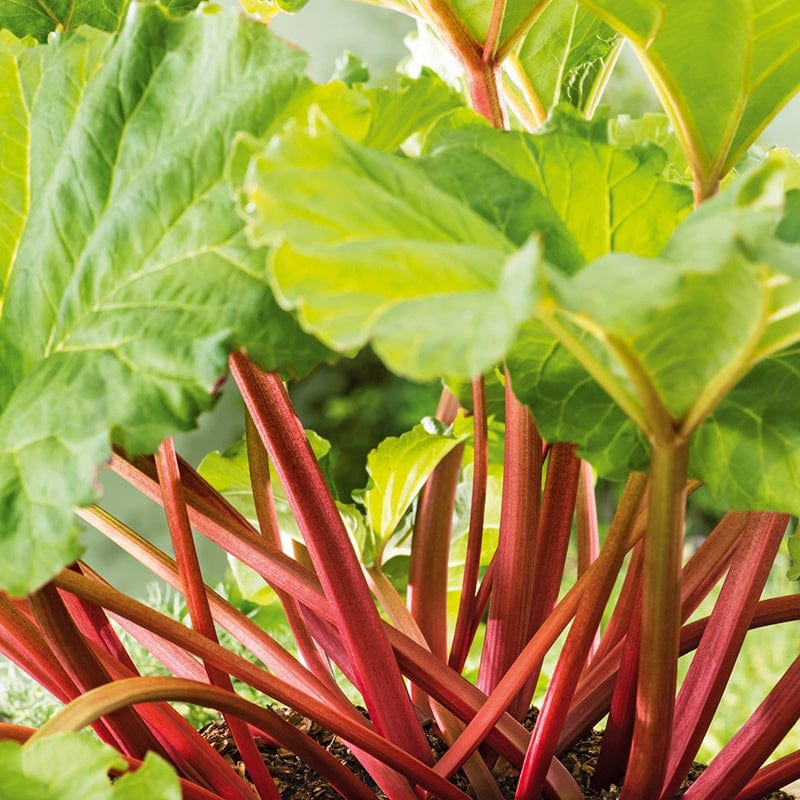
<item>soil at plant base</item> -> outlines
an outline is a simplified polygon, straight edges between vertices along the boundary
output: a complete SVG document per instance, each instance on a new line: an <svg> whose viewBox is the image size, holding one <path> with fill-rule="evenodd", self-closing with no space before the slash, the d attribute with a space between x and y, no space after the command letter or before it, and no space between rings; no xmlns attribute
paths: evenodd
<svg viewBox="0 0 800 800"><path fill-rule="evenodd" d="M340 795L320 776L290 751L272 746L257 739L257 743L283 800L342 800ZM602 733L593 731L582 739L560 759L584 791L586 800L613 800L619 797L620 789L615 785L596 793L589 786L602 741ZM378 800L386 800L385 796L345 745L333 734L297 712L275 706L274 710L326 749L347 767L374 791ZM219 753L247 780L247 773L226 724L221 720L205 725L200 732ZM437 732L432 722L423 724L436 760L447 750L447 745ZM504 799L513 800L518 775L509 769L497 778ZM704 769L703 765L695 763L682 787L675 795L676 800L682 798L687 788ZM475 796L462 772L453 775L452 782L471 797ZM763 800L794 800L789 794L779 791L766 796ZM526 728L532 729L537 711L532 709L525 721Z"/></svg>

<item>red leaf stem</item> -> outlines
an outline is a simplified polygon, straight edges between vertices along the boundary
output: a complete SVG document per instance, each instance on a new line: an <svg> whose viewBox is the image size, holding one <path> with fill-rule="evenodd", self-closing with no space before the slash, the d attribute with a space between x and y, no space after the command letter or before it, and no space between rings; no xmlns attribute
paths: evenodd
<svg viewBox="0 0 800 800"><path fill-rule="evenodd" d="M166 703L153 703L140 706L138 712L158 740L178 771L198 785L213 789L218 796L232 800L252 800L252 791L241 779L240 775L231 768L229 764L179 713ZM150 639L141 633L145 630L116 615L121 626L149 646L152 640L159 642L154 648L154 656L162 659L164 647L170 646L171 650L183 653L179 675L203 682L206 678L204 670L197 661L184 652L148 632ZM93 644L98 658L115 681L138 677L138 673L133 673L114 659L101 647Z"/></svg>
<svg viewBox="0 0 800 800"><path fill-rule="evenodd" d="M683 568L680 593L681 609L681 620L685 622L716 583L727 567L746 519L746 513L732 512L724 516ZM624 644L623 638L604 655L595 659L582 677L565 724L559 746L559 752L567 748L607 713L613 692ZM691 481L687 486L687 492L691 490Z"/></svg>
<svg viewBox="0 0 800 800"><path fill-rule="evenodd" d="M327 686L313 676L289 653L262 629L210 588L205 587L216 621L226 630L248 648L251 653L284 680L290 680L309 693L334 703ZM180 589L180 584L176 563L148 541L98 507L94 506L78 510L80 516L173 588Z"/></svg>
<svg viewBox="0 0 800 800"><path fill-rule="evenodd" d="M464 446L460 444L439 462L420 493L413 531L408 576L407 604L432 653L447 661L447 585L449 566L449 556L453 514ZM444 387L436 414L437 419L447 425L452 424L460 408L458 400ZM413 692L415 702L419 707L428 700Z"/></svg>
<svg viewBox="0 0 800 800"><path fill-rule="evenodd" d="M430 750L415 713L348 534L300 423L295 415L280 376L262 372L240 352L230 356L231 371L278 474L327 598L335 611L335 622L348 649L358 676L358 687L377 730L425 763L432 763Z"/></svg>
<svg viewBox="0 0 800 800"><path fill-rule="evenodd" d="M616 601L606 628L601 635L600 642L589 663L593 666L602 661L627 633L630 627L636 604L643 564L644 548L641 540L632 551L619 596Z"/></svg>
<svg viewBox="0 0 800 800"><path fill-rule="evenodd" d="M577 550L577 572L578 576L582 575L599 554L600 544L599 523L597 511L594 474L591 465L585 461L581 461L580 472L575 507ZM591 661L598 649L601 635L599 626L588 657Z"/></svg>
<svg viewBox="0 0 800 800"><path fill-rule="evenodd" d="M540 491L542 476L542 443L529 408L521 403L512 392L510 375L506 375L506 430L500 527L495 559L494 581L479 672L478 685L488 695L495 689L527 642L535 588L533 568L540 504ZM509 713L521 720L527 712L530 698L519 694L509 705Z"/></svg>
<svg viewBox="0 0 800 800"><path fill-rule="evenodd" d="M450 666L460 673L466 661L474 635L474 622L476 618L476 590L478 583L485 511L488 471L488 419L486 414L485 379L481 376L472 383L474 433L473 438L473 470L469 527L465 561L458 611L449 659Z"/></svg>
<svg viewBox="0 0 800 800"><path fill-rule="evenodd" d="M78 691L82 693L110 681L110 676L98 661L77 627L54 585L47 584L28 596L31 609L43 635L53 653L77 687ZM123 753L143 758L147 750L163 751L137 713L130 709L125 709L118 715L107 718L103 722Z"/></svg>
<svg viewBox="0 0 800 800"><path fill-rule="evenodd" d="M407 775L431 791L440 792L443 784L428 766L367 727L365 721L359 722L327 702L319 700L223 648L197 633L106 585L66 570L53 579L57 585L165 637L220 669L248 683L258 690L324 725L347 741L383 760L390 766ZM446 667L436 660L442 670Z"/></svg>
<svg viewBox="0 0 800 800"><path fill-rule="evenodd" d="M23 744L36 732L35 728L0 722L0 741L11 740Z"/></svg>
<svg viewBox="0 0 800 800"><path fill-rule="evenodd" d="M268 455L259 437L250 414L245 410L245 429L250 480L255 508L262 536L277 550L281 550L281 537L272 489ZM312 638L304 621L301 607L298 601L285 591L277 589L276 594L283 607L286 618L292 632L295 645L305 663L318 679L335 691L339 688L331 676L330 670Z"/></svg>
<svg viewBox="0 0 800 800"><path fill-rule="evenodd" d="M760 769L740 793L736 795L735 800L760 800L779 790L800 778L800 751L796 751Z"/></svg>
<svg viewBox="0 0 800 800"><path fill-rule="evenodd" d="M598 576L602 571L614 567L611 559L595 562L576 582L566 595L556 606L500 681L464 732L437 764L435 769L449 775L458 768L468 754L480 744L500 717L510 701L527 679L529 671L538 664L575 614L590 582L603 581ZM636 518L636 508L641 500L640 493L641 476L634 473L629 479L612 525L626 532L625 550L629 549L636 540L629 532Z"/></svg>
<svg viewBox="0 0 800 800"><path fill-rule="evenodd" d="M621 783L629 760L634 728L636 707L635 701L636 695L641 641L640 630L641 608L642 599L640 590L636 596L629 629L622 645L622 654L609 709L609 713L595 770L590 785L596 790L607 788L613 783Z"/></svg>
<svg viewBox="0 0 800 800"><path fill-rule="evenodd" d="M19 610L15 604L11 603L5 593L0 592L0 652L26 672L40 685L62 702L67 702L79 693L74 682L64 669L34 623Z"/></svg>
<svg viewBox="0 0 800 800"><path fill-rule="evenodd" d="M164 500L164 507L182 586L192 625L201 635L218 644L218 639L208 601L181 485L179 467L172 439L168 438L161 443L155 456L155 461ZM259 796L267 800L280 800L280 795L270 773L245 724L233 716L225 720ZM234 692L229 674L206 663L205 668L210 683L226 691Z"/></svg>
<svg viewBox="0 0 800 800"><path fill-rule="evenodd" d="M640 509L647 485L647 476L633 472L622 499L626 506L618 508L603 548L596 562L597 566L589 575L584 591L535 725L515 796L521 800L536 800L542 790L548 766L554 756L558 738L580 675L586 663L603 613L624 560L628 531ZM576 484L579 464L568 463L567 472L573 471ZM558 453L556 444L550 458ZM561 466L557 460L551 467Z"/></svg>
<svg viewBox="0 0 800 800"><path fill-rule="evenodd" d="M575 512L577 539L577 552L578 558L577 571L579 576L583 574L598 556L600 547L599 526L596 501L594 475L591 465L585 461L581 461L575 506Z"/></svg>
<svg viewBox="0 0 800 800"><path fill-rule="evenodd" d="M685 800L711 800L720 796L724 792L725 796L736 796L754 776L758 769L800 718L800 656L791 665L751 716L689 788L684 796Z"/></svg>
<svg viewBox="0 0 800 800"><path fill-rule="evenodd" d="M36 736L58 731L79 729L96 715L135 704L167 700L188 702L212 707L267 731L273 739L280 741L313 769L328 780L343 797L354 800L374 800L374 793L347 768L315 741L268 708L262 708L225 689L179 678L163 677L138 677L118 681L114 684L100 687L80 697L48 721ZM466 795L448 784L451 790L445 795L453 800L465 800Z"/></svg>
<svg viewBox="0 0 800 800"><path fill-rule="evenodd" d="M104 649L117 661L130 670L132 674L138 674L138 670L103 610L65 592L61 597L78 628L85 637ZM83 572L83 565L76 563L69 568L79 572Z"/></svg>
<svg viewBox="0 0 800 800"><path fill-rule="evenodd" d="M662 792L663 800L672 797L688 771L706 733L726 687L788 523L788 515L755 513L749 515L731 564L715 606L683 683L676 702L673 742L669 758L667 775Z"/></svg>
<svg viewBox="0 0 800 800"><path fill-rule="evenodd" d="M279 586L299 598L308 612L331 623L335 618L326 598L321 594L317 577L282 553L265 552L261 538L245 523L244 528L233 520L237 536L233 539L224 524L227 520L224 502L214 505L204 502L192 488L187 490L190 517L193 527L262 575L270 584ZM464 721L468 721L485 702L485 694L399 632L387 625L385 630L405 675ZM504 716L486 739L490 746L505 756L510 763L521 765L529 735L512 717ZM154 469L150 460L137 458L134 465L115 456L111 465L119 474L157 502L161 498L153 477ZM194 487L201 493L206 483L187 465L181 462L181 473L184 477L184 488ZM574 610L564 617L553 641L568 622ZM628 543L631 547L640 533L634 533ZM481 587L488 581L488 572Z"/></svg>
<svg viewBox="0 0 800 800"><path fill-rule="evenodd" d="M543 495L541 512L536 536L533 566L533 591L527 639L537 630L552 609L557 599L564 571L574 515L580 469L580 461L575 454L573 445L562 443L550 444L547 462L547 473ZM541 669L541 664L530 676L520 693L526 712L536 688Z"/></svg>

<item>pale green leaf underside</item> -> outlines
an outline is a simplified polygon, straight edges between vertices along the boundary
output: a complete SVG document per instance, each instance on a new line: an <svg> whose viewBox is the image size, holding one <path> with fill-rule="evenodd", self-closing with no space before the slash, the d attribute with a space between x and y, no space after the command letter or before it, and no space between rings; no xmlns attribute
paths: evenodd
<svg viewBox="0 0 800 800"><path fill-rule="evenodd" d="M562 102L567 102L582 111L589 110L602 86L608 68L615 59L620 37L609 25L589 11L576 0L552 0L538 18L522 42L518 50L511 58L516 59L535 96L545 111Z"/></svg>
<svg viewBox="0 0 800 800"><path fill-rule="evenodd" d="M796 346L780 352L757 365L735 388L700 428L694 438L690 455L690 472L705 482L716 501L728 507L746 509L781 510L796 514L800 511L800 429L797 412L797 399L800 392L800 349Z"/></svg>
<svg viewBox="0 0 800 800"><path fill-rule="evenodd" d="M368 149L332 130L324 120L304 131L292 125L253 160L241 192L253 242L283 242L271 253L270 268L276 295L285 307L296 309L301 322L329 346L346 352L369 343L395 372L420 380L429 380L446 373L470 378L501 358L513 340L517 327L532 311L532 274L539 252L533 243L517 252L505 236L456 199L437 188L418 165L406 159Z"/></svg>
<svg viewBox="0 0 800 800"><path fill-rule="evenodd" d="M800 11L795 0L737 0L725 4L723 14L717 0L580 0L630 39L646 66L682 141L693 167L707 187L724 175L736 162L768 122L800 87Z"/></svg>
<svg viewBox="0 0 800 800"><path fill-rule="evenodd" d="M160 757L150 752L137 772L126 772L113 784L108 775L109 770L126 771L127 764L117 751L86 733L58 733L22 746L11 740L0 742L0 781L2 796L19 800L131 800L145 796L162 800L179 800L181 793L179 781L173 769Z"/></svg>
<svg viewBox="0 0 800 800"><path fill-rule="evenodd" d="M312 365L321 351L273 302L263 269L265 254L249 248L224 179L227 149L238 129L260 135L303 84L304 56L279 42L261 25L228 12L202 13L177 20L156 6L140 6L116 38L85 27L50 44L20 50L12 69L28 114L28 153L18 150L16 162L24 166L27 191L0 209L0 230L25 222L13 246L2 251L6 290L0 323L0 541L3 551L0 584L16 593L28 592L77 555L70 509L94 500L93 473L109 452L109 434L130 448L148 450L167 434L192 426L224 369L228 349L240 342L268 367ZM2 107L1 131L13 130L5 120L19 121L19 102Z"/></svg>
<svg viewBox="0 0 800 800"><path fill-rule="evenodd" d="M373 531L380 540L385 540L390 536L436 466L460 442L456 437L429 432L422 424L398 437L387 438L367 455L367 471L371 480L364 494L368 520Z"/></svg>
<svg viewBox="0 0 800 800"><path fill-rule="evenodd" d="M493 8L495 4L494 0L453 0L452 5L454 12L469 33L481 44L485 43L489 29ZM502 45L505 41L523 25L533 10L533 4L528 0L508 0L504 3L501 30L497 42Z"/></svg>

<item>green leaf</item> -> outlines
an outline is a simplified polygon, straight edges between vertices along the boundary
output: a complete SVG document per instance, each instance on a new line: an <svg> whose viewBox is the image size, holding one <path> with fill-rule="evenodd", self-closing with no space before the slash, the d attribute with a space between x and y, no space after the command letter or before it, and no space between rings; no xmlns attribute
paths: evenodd
<svg viewBox="0 0 800 800"><path fill-rule="evenodd" d="M8 0L0 6L0 28L6 28L20 38L30 35L42 42L46 41L49 34L54 31L66 31L85 25L109 32L115 32L119 30L131 4L131 0ZM160 4L175 14L182 14L194 10L202 0L160 0Z"/></svg>
<svg viewBox="0 0 800 800"><path fill-rule="evenodd" d="M607 143L607 123L603 120L587 123L568 107L557 108L543 132L537 134L497 132L484 125L439 126L428 136L424 168L439 186L468 204L518 245L535 230L543 233L544 252L549 262L569 273L612 249L653 256L663 248L677 223L691 208L691 192L684 186L666 181L662 176L665 160L664 153L656 147L620 148Z"/></svg>
<svg viewBox="0 0 800 800"><path fill-rule="evenodd" d="M531 91L544 113L561 102L567 102L591 116L615 62L623 39L608 24L589 11L576 0L553 0L545 8L510 59L514 66L513 77L526 83L524 94L528 96Z"/></svg>
<svg viewBox="0 0 800 800"><path fill-rule="evenodd" d="M649 113L637 118L621 115L609 120L609 138L612 143L624 148L631 148L645 144L653 144L659 147L666 153L665 176L672 181L691 183L692 179L691 172L684 152L668 117L663 114Z"/></svg>
<svg viewBox="0 0 800 800"><path fill-rule="evenodd" d="M224 180L226 153L237 129L261 135L303 84L304 56L272 36L263 26L231 12L209 11L175 20L159 6L134 6L116 38L85 27L48 45L24 48L2 37L4 100L0 130L22 145L10 145L9 171L18 188L0 204L0 230L12 232L0 251L0 273L5 279L0 332L0 540L3 551L0 585L20 595L34 588L79 554L70 509L95 500L94 475L109 453L109 435L132 450L151 451L164 436L193 426L197 415L212 402L211 392L225 369L228 349L241 343L267 368L309 369L324 351L275 305L263 270L265 252L250 249Z"/></svg>
<svg viewBox="0 0 800 800"><path fill-rule="evenodd" d="M787 573L787 580L796 581L800 580L800 536L798 530L796 529L787 539L787 545L788 551L791 561L791 566Z"/></svg>
<svg viewBox="0 0 800 800"><path fill-rule="evenodd" d="M585 5L630 39L652 80L664 106L674 124L693 169L706 194L712 191L719 179L729 171L770 120L800 87L800 17L795 0L737 0L727 4L722 15L717 0L634 0L581 0Z"/></svg>
<svg viewBox="0 0 800 800"><path fill-rule="evenodd" d="M244 437L223 451L212 451L203 458L198 467L199 474L244 516L253 524L259 526L252 493L246 441ZM270 479L281 531L294 538L300 540L300 534L277 474L270 463ZM331 446L329 441L312 430L306 429L305 432L315 456L326 474Z"/></svg>
<svg viewBox="0 0 800 800"><path fill-rule="evenodd" d="M419 424L399 437L390 437L382 441L367 457L367 472L371 480L364 494L368 522L380 541L388 539L439 462L459 444L460 439L430 430L430 425Z"/></svg>
<svg viewBox="0 0 800 800"><path fill-rule="evenodd" d="M769 264L775 233L784 217L783 168L775 161L767 163L692 214L677 230L659 260L620 254L605 255L571 278L546 267L542 272L539 318L550 335L537 325L527 325L508 359L515 390L532 407L546 437L578 442L602 474L641 466L641 448L636 445L637 435L612 405L612 399L643 432L656 437L678 429L688 435L701 426L692 450L691 474L707 482L719 501L726 505L769 507L797 508L787 482L763 478L782 462L788 474L795 474L794 455L780 442L793 439L794 416L781 419L775 407L763 408L766 399L781 408L782 399L774 398L757 376L776 370L775 360L800 340L800 284L797 277ZM724 458L740 461L741 469L723 469ZM735 416L739 426L719 421ZM753 424L745 424L744 414L749 414ZM757 437L752 427L766 431ZM569 355L556 347L556 338Z"/></svg>
<svg viewBox="0 0 800 800"><path fill-rule="evenodd" d="M517 327L532 311L532 268L539 255L534 242L517 251L501 233L460 202L437 188L418 164L364 147L334 131L324 119L312 120L308 131L292 124L253 159L241 190L249 232L255 244L276 243L269 264L276 296L286 308L296 309L302 325L316 334L327 345L346 353L372 341L377 354L396 372L425 382L445 373L469 378L501 359L512 342Z"/></svg>
<svg viewBox="0 0 800 800"><path fill-rule="evenodd" d="M507 361L514 391L519 399L530 407L545 440L552 442L561 441L579 443L581 457L589 461L603 478L622 481L631 470L647 470L649 447L643 434L589 374L564 345L538 321L531 321L523 326L517 341L509 353Z"/></svg>
<svg viewBox="0 0 800 800"><path fill-rule="evenodd" d="M493 0L453 0L452 4L453 10L464 26L467 32L481 45L485 43L489 29L494 5ZM526 23L532 12L531 3L526 0L507 0L503 5L503 12L501 30L498 37L498 44L506 43L512 34L518 34L527 27Z"/></svg>
<svg viewBox="0 0 800 800"><path fill-rule="evenodd" d="M794 346L759 363L730 393L699 428L691 445L689 472L704 481L714 500L727 508L777 510L798 514L800 509L800 427L797 423L797 398L800 391L800 348Z"/></svg>
<svg viewBox="0 0 800 800"><path fill-rule="evenodd" d="M179 800L182 795L178 779L173 769L161 758L153 753L148 753L141 767L134 772L127 772L127 764L117 751L96 739L93 735L82 733L59 733L23 745L10 741L0 742L0 800L112 800L132 800L146 796L155 800ZM111 769L126 772L122 777L113 782L107 776Z"/></svg>
<svg viewBox="0 0 800 800"><path fill-rule="evenodd" d="M349 50L344 52L341 56L337 58L334 65L335 69L331 79L345 83L348 87L352 87L357 84L362 84L367 82L370 76L368 67L362 59Z"/></svg>

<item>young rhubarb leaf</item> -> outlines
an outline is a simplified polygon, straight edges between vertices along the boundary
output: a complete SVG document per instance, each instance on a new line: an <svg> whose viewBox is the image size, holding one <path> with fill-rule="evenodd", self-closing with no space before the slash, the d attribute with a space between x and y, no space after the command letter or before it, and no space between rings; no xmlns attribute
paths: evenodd
<svg viewBox="0 0 800 800"><path fill-rule="evenodd" d="M505 65L520 88L523 96L539 108L539 115L543 118L547 111L561 102L567 102L586 114L591 116L614 65L623 39L614 29L576 0L552 0L544 9L515 52L511 54Z"/></svg>
<svg viewBox="0 0 800 800"><path fill-rule="evenodd" d="M24 47L5 34L0 39L3 148L3 202L0 206L2 300L0 310L0 540L3 550L0 586L21 594L35 588L78 554L70 509L93 501L96 466L109 456L109 433L130 449L151 451L164 436L193 425L224 369L229 348L243 343L264 366L309 369L324 351L275 305L263 270L265 253L249 248L224 179L227 149L238 129L260 135L303 84L304 55L273 37L262 25L231 12L209 10L177 19L159 6L134 6L116 37L84 26L46 45Z"/></svg>
<svg viewBox="0 0 800 800"><path fill-rule="evenodd" d="M117 751L86 733L58 733L21 745L11 741L0 742L0 799L5 800L131 800L145 796L158 800L179 800L182 794L176 773L160 757L152 753L148 754L141 767L134 772L128 772L126 762ZM113 782L108 777L109 770L117 770L125 774Z"/></svg>
<svg viewBox="0 0 800 800"><path fill-rule="evenodd" d="M276 243L268 263L276 296L286 308L296 309L301 323L334 350L354 351L372 340L377 354L396 372L425 382L446 373L470 378L502 358L515 336L518 325L532 312L532 277L539 250L533 240L517 251L507 238L461 202L437 188L419 165L410 160L369 149L333 130L325 119L312 118L307 129L292 123L252 159L239 192L252 243Z"/></svg>
<svg viewBox="0 0 800 800"><path fill-rule="evenodd" d="M0 5L0 28L6 28L20 38L30 35L42 42L46 41L49 34L54 31L64 31L74 29L82 25L86 25L108 32L119 31L132 0L14 0ZM161 5L175 14L186 13L196 8L202 0L161 0Z"/></svg>
<svg viewBox="0 0 800 800"><path fill-rule="evenodd" d="M421 424L398 437L388 437L367 455L367 470L370 481L364 493L368 521L379 545L390 537L415 498L439 462L464 439L430 429L430 425Z"/></svg>
<svg viewBox="0 0 800 800"><path fill-rule="evenodd" d="M730 170L770 120L800 87L800 17L794 0L766 3L761 0L740 0L727 6L723 16L716 0L635 0L580 0L631 41L678 133L704 196L712 193L719 180Z"/></svg>

